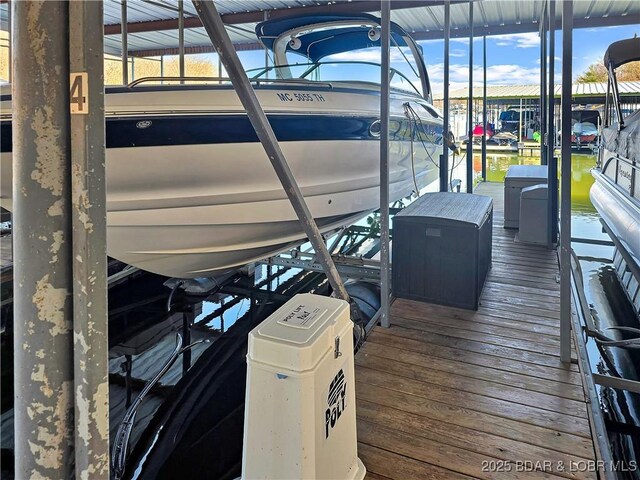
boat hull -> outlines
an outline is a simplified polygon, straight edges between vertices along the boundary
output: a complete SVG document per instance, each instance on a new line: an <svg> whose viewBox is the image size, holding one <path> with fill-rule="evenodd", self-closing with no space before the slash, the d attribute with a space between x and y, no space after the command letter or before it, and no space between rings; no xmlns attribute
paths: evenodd
<svg viewBox="0 0 640 480"><path fill-rule="evenodd" d="M638 174L637 168L628 160L618 156L603 148L604 167L592 170L595 181L590 191L590 198L592 203L618 243L626 252L635 264L635 271L640 270L640 186L631 180Z"/></svg>
<svg viewBox="0 0 640 480"><path fill-rule="evenodd" d="M255 133L247 129L248 121L232 89L169 92L119 93L107 95L107 250L109 255L121 261L155 273L179 278L200 277L231 269L276 253L304 240L305 234ZM290 167L321 230L327 232L354 221L379 207L379 141L369 128L378 119L379 93L368 90L361 93L337 90L318 94L324 100L313 105L292 104L277 91L258 92ZM390 144L390 199L397 200L437 180L442 128L437 121L425 117L425 125L430 125L432 137L412 141L408 134L412 130L403 112L402 102L412 98L400 95L392 100L392 140ZM2 148L0 195L4 207L11 210L11 153ZM211 103L213 96L220 111L194 112L196 104ZM150 105L155 109L140 113L141 105L130 105L133 100ZM167 102L178 103L189 112L173 111Z"/></svg>

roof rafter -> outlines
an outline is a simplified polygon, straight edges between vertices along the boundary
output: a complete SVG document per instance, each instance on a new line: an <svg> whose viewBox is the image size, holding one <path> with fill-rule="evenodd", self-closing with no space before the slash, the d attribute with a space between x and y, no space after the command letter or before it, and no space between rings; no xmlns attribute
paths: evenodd
<svg viewBox="0 0 640 480"><path fill-rule="evenodd" d="M266 11L270 19L301 14L309 15L322 13L329 14L336 14L357 13L379 11L381 2L373 0L360 0L344 3L280 9L255 11L238 13L230 13L221 15L224 24L237 24L262 22ZM127 33L139 33L166 30L173 30L178 28L178 19L165 19L148 21L127 23ZM396 0L391 3L391 10L425 7L424 1L416 0ZM184 28L198 28L203 26L198 17L186 17L184 21ZM105 24L104 35L116 35L121 33L121 24ZM442 0L429 2L429 6L444 4ZM452 3L459 3L464 0L453 0Z"/></svg>

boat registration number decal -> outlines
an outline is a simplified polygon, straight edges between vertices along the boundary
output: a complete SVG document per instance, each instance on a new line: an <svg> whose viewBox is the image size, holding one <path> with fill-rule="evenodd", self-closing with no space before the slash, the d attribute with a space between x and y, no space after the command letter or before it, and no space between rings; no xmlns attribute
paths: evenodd
<svg viewBox="0 0 640 480"><path fill-rule="evenodd" d="M277 93L277 96L280 101L285 102L326 102L325 98L320 94L314 93Z"/></svg>

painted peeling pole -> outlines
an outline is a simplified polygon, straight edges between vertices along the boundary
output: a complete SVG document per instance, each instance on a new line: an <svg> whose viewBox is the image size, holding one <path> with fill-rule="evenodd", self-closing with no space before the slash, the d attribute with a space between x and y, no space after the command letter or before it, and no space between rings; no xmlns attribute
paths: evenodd
<svg viewBox="0 0 640 480"><path fill-rule="evenodd" d="M74 2L32 1L13 3L14 78L13 87L14 271L15 467L16 478L65 479L109 479L106 284L106 235L102 56L102 26L102 2Z"/></svg>
<svg viewBox="0 0 640 480"><path fill-rule="evenodd" d="M15 478L61 479L73 477L73 412L72 307L70 195L68 168L69 145L68 98L68 8L65 2L36 1L26 2L13 2L13 40L14 50L13 107L14 251L14 358L15 386Z"/></svg>
<svg viewBox="0 0 640 480"><path fill-rule="evenodd" d="M80 480L109 479L108 344L107 309L106 222L105 147L104 111L103 36L94 34L103 28L103 1L89 1L85 2L69 2L69 36L71 151L71 194L72 214L74 366L75 428L75 477Z"/></svg>

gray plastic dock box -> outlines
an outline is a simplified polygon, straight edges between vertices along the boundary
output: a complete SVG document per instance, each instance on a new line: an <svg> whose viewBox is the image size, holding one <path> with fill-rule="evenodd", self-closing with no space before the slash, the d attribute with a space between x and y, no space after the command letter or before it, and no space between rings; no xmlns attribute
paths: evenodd
<svg viewBox="0 0 640 480"><path fill-rule="evenodd" d="M471 194L442 192L424 195L395 216L393 220L392 265L392 289L395 297L404 298L476 310L491 263L493 204L491 197Z"/></svg>
<svg viewBox="0 0 640 480"><path fill-rule="evenodd" d="M545 184L540 184L522 189L520 200L520 220L518 236L518 240L522 242L541 245L547 245L548 239L548 186Z"/></svg>
<svg viewBox="0 0 640 480"><path fill-rule="evenodd" d="M505 178L504 201L504 228L519 228L520 201L521 189L540 184L547 184L548 172L547 166L525 165L515 165L509 167Z"/></svg>

